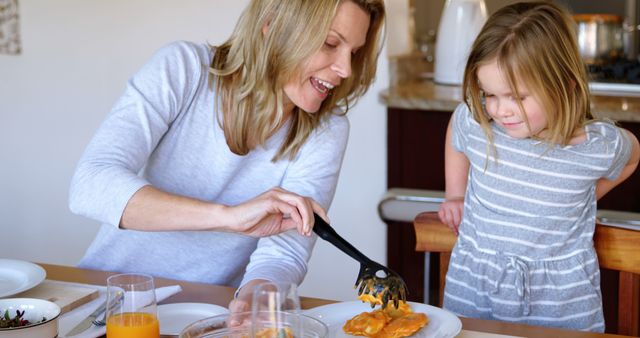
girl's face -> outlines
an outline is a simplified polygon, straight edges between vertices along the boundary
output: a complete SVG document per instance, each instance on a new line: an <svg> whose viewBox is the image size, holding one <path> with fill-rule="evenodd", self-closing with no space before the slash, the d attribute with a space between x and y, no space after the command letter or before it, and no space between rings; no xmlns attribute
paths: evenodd
<svg viewBox="0 0 640 338"><path fill-rule="evenodd" d="M495 60L490 63L483 65L478 68L477 74L480 86L484 93L486 111L494 121L498 125L503 128L508 135L515 138L525 138L534 136L543 137L547 126L547 119L546 114L541 104L529 90L525 84L521 82L518 83L519 93L513 93L504 74L499 67ZM520 111L517 101L518 96L521 99L524 111ZM529 124L525 122L525 114Z"/></svg>
<svg viewBox="0 0 640 338"><path fill-rule="evenodd" d="M365 44L370 22L370 16L356 4L350 1L343 1L339 6L324 44L322 48L313 54L305 63L298 74L284 86L285 99L284 112L290 112L296 106L307 112L314 112L318 111L323 101L330 93L332 89L340 84L341 80L351 75L351 57L357 50Z"/></svg>

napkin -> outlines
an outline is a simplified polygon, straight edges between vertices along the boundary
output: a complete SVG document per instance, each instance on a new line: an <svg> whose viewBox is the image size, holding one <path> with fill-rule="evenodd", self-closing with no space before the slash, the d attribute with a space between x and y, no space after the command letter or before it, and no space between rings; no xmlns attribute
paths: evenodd
<svg viewBox="0 0 640 338"><path fill-rule="evenodd" d="M99 337L106 334L106 326L98 327L94 325L85 331L75 336L68 336L66 335L69 331L101 305L106 299L106 287L100 287L100 296L96 299L67 313L60 317L59 322L59 333L61 338L65 337L84 338L92 338ZM157 303L181 291L183 289L178 285L171 286L161 287L155 289Z"/></svg>

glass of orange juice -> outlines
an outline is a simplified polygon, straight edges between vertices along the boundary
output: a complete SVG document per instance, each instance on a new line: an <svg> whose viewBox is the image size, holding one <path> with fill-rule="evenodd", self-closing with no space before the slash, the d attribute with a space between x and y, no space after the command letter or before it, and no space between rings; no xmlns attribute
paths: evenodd
<svg viewBox="0 0 640 338"><path fill-rule="evenodd" d="M108 338L159 338L159 324L157 316L157 309L153 277L143 274L128 273L110 276L107 280L107 298L106 331Z"/></svg>

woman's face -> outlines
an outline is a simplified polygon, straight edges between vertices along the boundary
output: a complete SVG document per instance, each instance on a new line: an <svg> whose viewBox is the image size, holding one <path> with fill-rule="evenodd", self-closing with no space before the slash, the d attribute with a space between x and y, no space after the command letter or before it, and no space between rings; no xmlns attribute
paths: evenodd
<svg viewBox="0 0 640 338"><path fill-rule="evenodd" d="M298 74L284 86L285 100L284 111L289 112L296 106L307 112L314 112L318 111L324 99L330 94L331 90L340 84L341 80L351 75L351 58L356 51L365 44L370 22L370 16L356 4L350 1L343 1L338 8L323 46L311 56L303 66Z"/></svg>

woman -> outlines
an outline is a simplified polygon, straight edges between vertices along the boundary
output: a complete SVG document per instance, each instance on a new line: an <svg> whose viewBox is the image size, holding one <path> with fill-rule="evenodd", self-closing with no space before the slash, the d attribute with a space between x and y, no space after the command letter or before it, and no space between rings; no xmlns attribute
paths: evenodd
<svg viewBox="0 0 640 338"><path fill-rule="evenodd" d="M73 212L101 221L103 226L79 266L101 270L142 272L161 277L232 286L251 286L266 280L301 283L315 239L311 235L314 211L325 218L335 189L348 135L348 121L344 115L355 100L366 92L375 74L384 10L383 0L322 0L315 1L253 0L243 13L231 37L219 47L177 41L163 48L129 80L125 92L95 135L79 163L71 184L70 207ZM237 310L245 309L249 303L252 287L242 287L231 307Z"/></svg>

